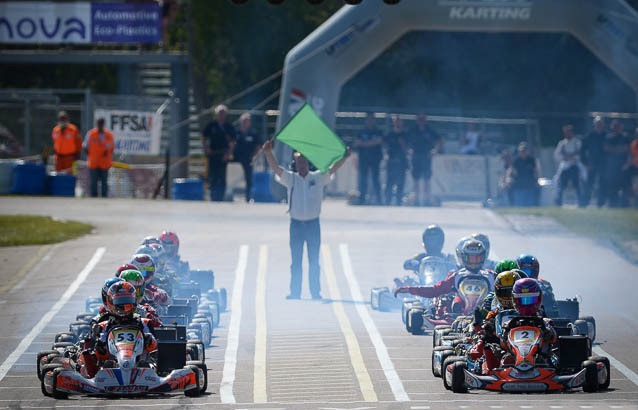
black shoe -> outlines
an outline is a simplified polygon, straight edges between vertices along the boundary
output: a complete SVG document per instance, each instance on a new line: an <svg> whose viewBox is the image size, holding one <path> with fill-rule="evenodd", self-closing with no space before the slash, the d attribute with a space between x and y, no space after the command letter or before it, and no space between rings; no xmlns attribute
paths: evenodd
<svg viewBox="0 0 638 410"><path fill-rule="evenodd" d="M319 294L313 294L312 297L313 300L321 300L322 298L323 297Z"/></svg>
<svg viewBox="0 0 638 410"><path fill-rule="evenodd" d="M291 294L286 296L286 299L291 300L301 299L299 295L295 295Z"/></svg>

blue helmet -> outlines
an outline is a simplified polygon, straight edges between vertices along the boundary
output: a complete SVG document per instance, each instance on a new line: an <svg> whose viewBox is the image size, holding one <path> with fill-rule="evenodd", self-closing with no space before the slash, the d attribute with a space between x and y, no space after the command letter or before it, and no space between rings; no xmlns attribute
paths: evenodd
<svg viewBox="0 0 638 410"><path fill-rule="evenodd" d="M109 287L118 282L123 281L123 279L119 277L112 277L114 278L107 279L104 284L101 291L101 295L103 304L106 304L107 294Z"/></svg>
<svg viewBox="0 0 638 410"><path fill-rule="evenodd" d="M521 254L517 259L518 267L525 272L529 278L537 279L539 275L540 267L538 259L534 256L529 254Z"/></svg>

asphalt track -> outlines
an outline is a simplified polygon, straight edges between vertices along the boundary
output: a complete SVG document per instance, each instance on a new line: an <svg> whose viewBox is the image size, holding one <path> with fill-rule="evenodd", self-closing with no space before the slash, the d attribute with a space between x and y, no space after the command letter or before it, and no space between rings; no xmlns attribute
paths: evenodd
<svg viewBox="0 0 638 410"><path fill-rule="evenodd" d="M638 269L618 256L611 248L568 233L555 224L517 219L510 221L471 204L452 204L439 208L348 207L341 201L325 201L322 219L322 301L311 301L305 284L302 301L287 301L289 274L288 221L283 204L221 204L169 201L64 199L58 198L1 198L1 214L39 214L90 222L97 227L92 235L49 247L7 248L0 250L3 266L0 270L0 344L0 408L191 408L208 407L228 409L451 409L468 408L579 409L583 408L618 409L638 408L638 306L635 295L638 288ZM616 359L609 391L589 394L578 391L560 394L449 393L430 372L431 336L410 336L405 330L397 312L383 313L370 310L368 302L371 287L389 285L392 277L401 272L402 260L419 250L421 230L429 223L439 223L446 230L446 249L450 252L459 237L478 230L490 235L494 259L530 251L541 260L541 275L551 281L559 297L581 296L583 313L597 317L599 348ZM212 348L208 349L209 393L193 400L181 394L132 399L111 399L80 397L57 401L42 396L35 372L35 354L49 346L55 333L65 329L83 307L84 298L98 295L100 284L128 259L141 238L165 229L176 230L181 237L181 254L195 268L213 268L218 286L227 287L232 309L222 315L222 327L216 330Z"/></svg>

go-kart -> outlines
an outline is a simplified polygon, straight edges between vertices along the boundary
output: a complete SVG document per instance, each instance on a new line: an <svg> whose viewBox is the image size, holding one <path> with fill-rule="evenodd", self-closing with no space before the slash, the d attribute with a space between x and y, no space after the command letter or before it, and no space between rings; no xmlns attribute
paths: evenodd
<svg viewBox="0 0 638 410"><path fill-rule="evenodd" d="M403 312L406 329L409 333L416 334L422 334L425 329L435 329L436 326L452 324L459 316L465 316L471 312L480 305L491 290L491 285L487 279L482 275L469 275L459 281L456 294L451 293L434 299L428 306L420 301L410 300L404 301ZM462 300L462 305L455 302L457 296Z"/></svg>
<svg viewBox="0 0 638 410"><path fill-rule="evenodd" d="M431 285L445 278L449 269L454 268L441 257L429 256L420 261L413 259L409 259L404 264L404 268L409 274L402 277L395 278L392 290L387 287L380 287L371 289L370 300L372 309L383 311L387 311L402 308L404 300L421 300L422 298L415 299L415 297L410 295L400 295L396 299L393 295L393 291L396 287L407 286Z"/></svg>
<svg viewBox="0 0 638 410"><path fill-rule="evenodd" d="M585 392L593 392L608 388L610 381L610 368L608 359L604 357L591 356L591 340L586 336L559 336L558 345L548 356L542 354L543 341L540 329L544 324L543 319L538 317L512 317L505 330L505 335L514 363L505 367L494 369L487 375L481 374L481 363L472 363L465 357L456 356L446 358L442 368L442 377L446 388L458 393L465 392L469 389L475 389L506 392L543 392L565 390L582 387ZM490 349L499 349L498 345L492 345Z"/></svg>
<svg viewBox="0 0 638 410"><path fill-rule="evenodd" d="M40 369L42 394L56 398L67 398L69 394L104 395L138 395L160 393L179 392L183 391L187 396L195 396L206 390L207 370L203 361L186 362L183 368L164 371L147 358L143 359L144 351L144 334L137 326L117 326L110 330L107 339L107 347L112 359L106 360L93 378L84 377L79 371L78 364L70 360L57 360L47 364ZM185 362L185 353L180 358ZM161 344L157 352L161 355Z"/></svg>

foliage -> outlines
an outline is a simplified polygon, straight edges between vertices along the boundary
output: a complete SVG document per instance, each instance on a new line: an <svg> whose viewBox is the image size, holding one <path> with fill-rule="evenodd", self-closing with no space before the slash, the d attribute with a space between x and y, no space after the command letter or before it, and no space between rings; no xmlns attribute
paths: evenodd
<svg viewBox="0 0 638 410"><path fill-rule="evenodd" d="M55 243L75 238L90 233L94 227L92 225L73 221L64 221L45 216L17 215L0 215L0 246L37 245Z"/></svg>

